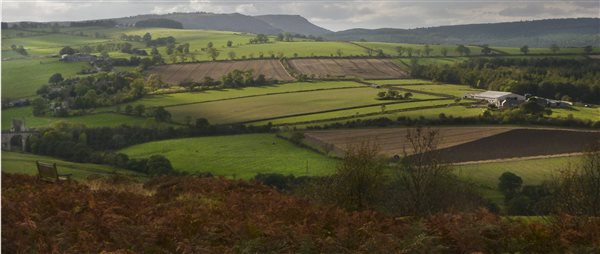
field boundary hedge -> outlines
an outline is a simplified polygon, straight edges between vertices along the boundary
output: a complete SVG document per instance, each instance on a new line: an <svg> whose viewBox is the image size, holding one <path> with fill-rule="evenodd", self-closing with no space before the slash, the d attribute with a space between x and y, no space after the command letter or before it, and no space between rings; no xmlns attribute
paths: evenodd
<svg viewBox="0 0 600 254"><path fill-rule="evenodd" d="M430 101L445 100L448 98L436 98L432 99L411 100L391 102L387 103L382 103L365 105L349 107L333 109L313 112L305 113L301 113L275 117L261 119L249 121L234 123L237 124L249 124L249 123L266 121L279 119L282 118L302 116L324 113L353 109L385 105L392 105L404 103L420 102L425 101ZM432 107L444 107L447 105L437 105L433 106L426 106L410 108L415 110L424 109ZM310 121L306 123L326 121L335 120L339 118L330 118L330 119ZM382 113L377 112L375 113L370 113L359 115L360 116L367 115L365 116L381 114ZM385 112L399 112L405 109L399 109L397 110L391 110ZM355 115L350 117L338 117L342 119L349 118L357 117ZM277 126L282 125L290 125L288 124L277 124ZM295 124L304 123L300 122L298 123L293 123ZM412 111L411 109L407 111Z"/></svg>

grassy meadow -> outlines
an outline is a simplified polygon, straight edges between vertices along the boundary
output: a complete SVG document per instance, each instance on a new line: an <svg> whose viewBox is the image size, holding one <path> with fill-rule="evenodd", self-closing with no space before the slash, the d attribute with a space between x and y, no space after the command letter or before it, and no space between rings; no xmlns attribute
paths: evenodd
<svg viewBox="0 0 600 254"><path fill-rule="evenodd" d="M523 185L537 185L543 182L551 179L559 174L559 170L564 169L570 166L577 166L583 156L565 156L563 157L537 158L531 159L488 162L484 162L475 164L459 165L455 166L455 172L460 178L471 181L491 189L497 189L497 187L501 174L508 171L520 176L523 180Z"/></svg>
<svg viewBox="0 0 600 254"><path fill-rule="evenodd" d="M261 96L260 98L252 97L229 100L225 100L196 104L168 107L175 120L180 120L189 115L193 119L200 117L205 117L212 123L232 123L254 121L262 119L302 114L314 113L324 111L386 103L392 102L377 100L376 96L379 90L368 87L362 88L354 88L330 90L312 91L300 93L290 93ZM421 94L414 94L413 99L431 99L437 97Z"/></svg>
<svg viewBox="0 0 600 254"><path fill-rule="evenodd" d="M160 126L171 125L166 123L157 123L154 119L150 118L137 117L114 113L101 113L84 115L80 116L62 117L63 118L46 116L40 117L33 116L31 107L21 107L19 108L15 108L2 110L2 130L7 130L11 128L12 119L24 120L27 127L30 128L36 128L47 127L60 122L64 122L76 124L82 124L88 127L115 127L123 124L141 126Z"/></svg>
<svg viewBox="0 0 600 254"><path fill-rule="evenodd" d="M111 175L116 173L138 177L142 177L140 174L132 171L121 169L105 165L92 164L88 163L78 163L70 162L50 157L37 155L13 152L2 152L2 165L1 172L35 175L38 175L36 161L40 161L50 163L56 163L59 174L72 174L72 178L76 180L85 180L88 176L97 175Z"/></svg>
<svg viewBox="0 0 600 254"><path fill-rule="evenodd" d="M148 106L171 106L176 105L197 103L253 96L287 93L303 91L322 90L359 87L364 87L364 85L351 81L322 81L318 82L301 82L289 83L255 87L231 88L216 90L207 90L199 92L195 92L153 95L149 95L130 104L136 105L141 104Z"/></svg>
<svg viewBox="0 0 600 254"><path fill-rule="evenodd" d="M61 73L66 78L76 76L76 73L85 68L89 68L89 64L81 62L73 63L64 63L59 61L58 58L32 58L30 59L23 59L7 61L2 61L2 75L1 79L2 83L2 99L29 97L34 96L36 92L42 85L47 84L50 76L55 73Z"/></svg>
<svg viewBox="0 0 600 254"><path fill-rule="evenodd" d="M149 156L155 154L162 154L170 160L175 170L190 172L211 172L216 175L246 179L252 178L259 173L270 173L293 174L297 176L306 175L323 175L333 173L336 166L337 160L312 151L307 149L301 148L285 140L278 138L273 134L246 134L241 135L206 137L179 139L151 142L126 148L120 151L128 155L132 158Z"/></svg>

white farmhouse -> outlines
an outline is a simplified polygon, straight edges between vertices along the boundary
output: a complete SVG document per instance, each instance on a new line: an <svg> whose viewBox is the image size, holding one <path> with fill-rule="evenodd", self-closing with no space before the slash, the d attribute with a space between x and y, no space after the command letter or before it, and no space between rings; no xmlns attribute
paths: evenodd
<svg viewBox="0 0 600 254"><path fill-rule="evenodd" d="M491 104L492 104L499 108L512 107L516 106L524 102L526 99L524 96L508 92L494 91L487 91L482 93L474 94L468 94L464 97L479 100L484 100Z"/></svg>

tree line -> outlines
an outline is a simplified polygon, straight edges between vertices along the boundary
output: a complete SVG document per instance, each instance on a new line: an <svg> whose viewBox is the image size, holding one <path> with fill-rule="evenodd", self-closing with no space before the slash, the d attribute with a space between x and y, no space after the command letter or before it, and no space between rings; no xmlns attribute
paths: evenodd
<svg viewBox="0 0 600 254"><path fill-rule="evenodd" d="M411 64L411 75L418 78L424 78L444 82L459 84L465 84L475 88L480 88L489 90L508 91L522 95L529 94L546 98L578 102L600 104L600 62L589 59L569 59L545 57L543 58L472 58L466 61L452 65L420 65L416 59Z"/></svg>

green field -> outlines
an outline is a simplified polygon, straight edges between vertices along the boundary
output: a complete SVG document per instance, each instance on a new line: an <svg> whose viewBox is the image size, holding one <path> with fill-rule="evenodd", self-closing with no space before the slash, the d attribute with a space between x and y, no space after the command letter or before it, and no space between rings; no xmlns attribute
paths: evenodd
<svg viewBox="0 0 600 254"><path fill-rule="evenodd" d="M59 61L58 58L44 58L42 59L26 59L20 60L2 61L2 75L1 79L2 83L2 99L11 98L17 98L34 96L36 92L42 85L47 84L50 76L55 73L61 73L65 78L75 76L77 72L85 68L89 68L89 64L85 63L64 63Z"/></svg>
<svg viewBox="0 0 600 254"><path fill-rule="evenodd" d="M564 109L560 108L552 109L552 117L568 118L570 114L577 119L589 120L594 121L600 121L600 107L590 108L575 106L570 109Z"/></svg>
<svg viewBox="0 0 600 254"><path fill-rule="evenodd" d="M468 86L463 85L443 84L426 84L422 85L413 85L401 86L401 88L409 89L424 92L438 93L443 94L450 95L456 97L463 97L467 93L477 93L485 91L485 90L478 89L472 88Z"/></svg>
<svg viewBox="0 0 600 254"><path fill-rule="evenodd" d="M84 124L88 127L107 127L118 126L122 124L144 126L168 125L164 123L157 123L154 119L130 116L114 113L102 113L79 116L66 117L62 118L54 117L37 117L33 116L31 107L22 107L5 110L2 110L2 130L8 130L11 126L12 119L24 120L27 127L32 128L47 127L55 123L64 122L80 124Z"/></svg>
<svg viewBox="0 0 600 254"><path fill-rule="evenodd" d="M334 89L339 88L364 87L364 85L350 81L325 81L321 82L302 82L290 83L256 87L234 88L215 90L208 90L200 92L184 93L179 93L147 96L132 103L133 105L142 104L149 106L165 106L185 104L204 102L243 97L261 95L304 91Z"/></svg>
<svg viewBox="0 0 600 254"><path fill-rule="evenodd" d="M308 175L324 175L334 172L337 160L330 158L307 149L300 148L285 140L278 138L273 134L249 134L245 135L221 136L180 139L152 142L133 146L120 151L133 158L140 157L145 157L155 154L162 154L170 160L175 170L190 172L211 172L217 175L247 179L254 177L257 173L270 173L293 174L298 176L307 174L307 163L308 165Z"/></svg>
<svg viewBox="0 0 600 254"><path fill-rule="evenodd" d="M78 180L82 180L91 175L110 175L116 173L139 177L142 176L138 173L127 170L115 168L110 166L94 164L69 162L54 158L45 156L12 152L2 152L1 167L2 172L27 174L32 175L37 175L36 161L39 161L52 163L56 163L59 174L72 174L72 178Z"/></svg>
<svg viewBox="0 0 600 254"><path fill-rule="evenodd" d="M329 125L339 123L345 123L349 121L375 119L385 117L394 120L400 117L408 117L414 119L422 118L429 119L438 119L440 114L443 113L448 117L475 117L481 115L485 109L460 106L454 106L449 104L446 106L426 109L414 110L381 114L366 116L361 116L348 119L337 120L321 121L317 123L312 123L293 125L294 127L302 129L311 126L318 126Z"/></svg>
<svg viewBox="0 0 600 254"><path fill-rule="evenodd" d="M356 44L364 46L372 49L377 50L381 49L387 55L398 56L396 48L400 46L404 48L412 48L413 52L412 56L418 56L416 51L420 49L424 57L424 44L411 44L399 43L377 42L355 42ZM447 56L459 56L455 49L456 49L457 45L428 45L433 51L430 52L430 56L442 56L441 51L444 47L447 51ZM467 46L471 51L471 55L481 55L481 48L476 46ZM407 57L407 52L402 55Z"/></svg>
<svg viewBox="0 0 600 254"><path fill-rule="evenodd" d="M303 123L313 121L321 121L338 118L350 118L346 120L360 119L365 114L374 114L379 113L379 117L387 115L381 112L381 106L371 106L369 107L363 107L354 109L334 111L333 112L321 113L292 117L288 117L251 123L253 125L265 125L269 123L276 125ZM431 106L437 106L446 105L454 103L454 100L434 100L430 101L422 101L406 102L386 105L385 110L387 112L395 110L410 110L411 108Z"/></svg>
<svg viewBox="0 0 600 254"><path fill-rule="evenodd" d="M518 175L523 179L523 185L535 185L540 184L544 181L550 179L558 174L560 170L566 168L569 164L574 165L578 164L582 157L580 156L574 156L570 157L562 157L542 158L522 160L504 161L483 163L455 166L455 171L461 178L469 180L493 189L497 189L498 179L502 173L509 171Z"/></svg>
<svg viewBox="0 0 600 254"><path fill-rule="evenodd" d="M384 85L403 85L422 84L430 84L433 82L428 80L414 79L393 79L391 80L365 80L365 82L368 82L373 84Z"/></svg>
<svg viewBox="0 0 600 254"><path fill-rule="evenodd" d="M10 50L10 45L22 45L27 51L30 56L44 56L58 54L61 49L66 46L70 46L74 48L77 48L84 45L90 45L110 41L107 39L101 39L63 34L46 34L44 35L36 36L5 39L2 40L2 50Z"/></svg>
<svg viewBox="0 0 600 254"><path fill-rule="evenodd" d="M193 119L203 117L208 119L212 123L220 124L253 121L274 117L290 116L297 114L314 113L327 110L331 110L359 106L365 106L374 104L389 103L389 101L381 101L376 99L376 95L379 90L373 88L365 87L363 88L356 88L314 91L299 93L290 93L261 96L260 98L254 97L220 101L171 107L166 108L171 113L176 121L180 121L189 115ZM434 96L419 94L414 94L413 99L426 99L435 98Z"/></svg>

